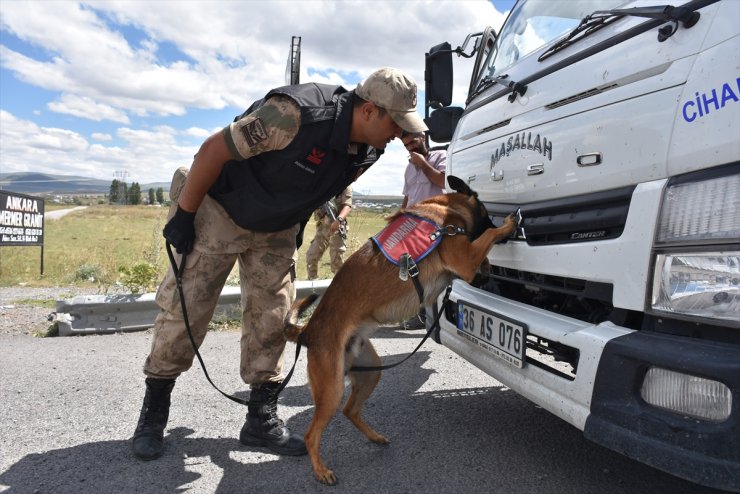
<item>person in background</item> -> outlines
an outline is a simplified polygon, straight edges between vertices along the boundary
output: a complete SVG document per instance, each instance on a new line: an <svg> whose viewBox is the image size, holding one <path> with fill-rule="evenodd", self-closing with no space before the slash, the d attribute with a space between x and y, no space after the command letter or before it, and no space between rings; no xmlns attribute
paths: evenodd
<svg viewBox="0 0 740 494"><path fill-rule="evenodd" d="M338 195L328 202L327 207L332 207L336 220L332 219L322 207L314 212L314 217L316 221L316 231L313 239L306 253L307 276L310 281L318 278L318 269L321 258L328 246L329 250L331 271L335 275L343 263L343 256L347 250L346 237L348 230L347 218L352 208L352 189L350 185Z"/></svg>
<svg viewBox="0 0 740 494"><path fill-rule="evenodd" d="M405 132L423 132L427 127L416 111L417 87L412 78L396 68L383 68L371 74L351 92L338 85L310 83L274 88L222 130L205 139L190 168L175 171L169 194L173 202L163 236L176 249L184 301L178 295L178 281L172 269L168 270L155 296L161 310L155 320L151 348L144 364L145 394L132 442L132 452L138 459L151 460L162 455L173 387L178 376L191 367L195 354L185 324L182 303L187 310L192 336L198 347L203 341L223 287L232 268L238 261L242 300L242 331L240 345L240 377L252 389L246 419L238 438L247 446L266 447L275 454L294 455L307 454L303 437L290 431L278 417L276 392L282 381L283 353L286 341L282 323L291 305L294 288L296 251L301 242L301 230L315 209L344 190L380 157L388 143Z"/></svg>
<svg viewBox="0 0 740 494"><path fill-rule="evenodd" d="M446 167L446 150L428 150L423 133L410 134L404 133L401 139L409 154L409 162L405 170L402 208L409 207L426 198L445 193ZM402 328L410 330L425 329L425 308L421 308L418 314L410 319L401 323Z"/></svg>
<svg viewBox="0 0 740 494"><path fill-rule="evenodd" d="M402 141L409 153L409 159L404 176L403 198L402 208L409 207L426 198L445 193L446 167L446 150L428 150L423 132L419 134L402 134Z"/></svg>

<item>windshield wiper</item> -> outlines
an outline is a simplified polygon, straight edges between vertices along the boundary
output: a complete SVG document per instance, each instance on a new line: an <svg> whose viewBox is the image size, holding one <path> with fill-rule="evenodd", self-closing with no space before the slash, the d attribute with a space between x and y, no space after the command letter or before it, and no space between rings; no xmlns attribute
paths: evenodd
<svg viewBox="0 0 740 494"><path fill-rule="evenodd" d="M513 102L517 95L523 96L527 90L527 86L512 80L508 79L508 75L506 74L499 76L484 76L478 84L476 88L467 98L466 104L470 103L474 98L485 90L497 84L511 89L511 93L508 97L509 102Z"/></svg>
<svg viewBox="0 0 740 494"><path fill-rule="evenodd" d="M677 7L666 5L658 6L624 9L616 9L601 11L596 11L582 19L579 25L565 37L550 47L538 57L538 61L542 61L552 55L621 18L625 16L642 17L663 20L667 22L673 22L673 26L665 26L659 30L658 39L662 43L676 32L678 22L682 23L685 28L689 28L696 24L700 16L699 12L683 6Z"/></svg>

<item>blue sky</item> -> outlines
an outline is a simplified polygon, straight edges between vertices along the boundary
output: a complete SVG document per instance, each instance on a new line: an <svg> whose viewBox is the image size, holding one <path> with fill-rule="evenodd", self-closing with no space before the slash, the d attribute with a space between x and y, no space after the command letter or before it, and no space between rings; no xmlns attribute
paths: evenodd
<svg viewBox="0 0 740 494"><path fill-rule="evenodd" d="M117 172L126 171L131 182L168 181L176 167L188 166L204 138L222 128L268 90L284 84L286 62L292 35L302 36L301 82L316 81L353 87L364 77L381 66L394 66L410 72L423 91L424 52L444 40L458 47L468 33L481 31L487 24L498 28L515 0L393 1L326 2L317 0L239 1L168 1L110 0L83 2L62 0L0 1L0 173L31 171L112 180ZM356 183L356 191L373 194L401 194L406 153L395 141L376 165ZM455 102L463 102L471 68L469 60L455 58Z"/></svg>

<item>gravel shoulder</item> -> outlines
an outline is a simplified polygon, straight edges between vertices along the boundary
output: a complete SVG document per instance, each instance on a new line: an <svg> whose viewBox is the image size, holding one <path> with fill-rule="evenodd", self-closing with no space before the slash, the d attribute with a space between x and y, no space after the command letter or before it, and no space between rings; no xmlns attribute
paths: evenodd
<svg viewBox="0 0 740 494"><path fill-rule="evenodd" d="M92 295L101 293L97 287L79 287L75 286L59 287L29 287L18 286L14 287L0 287L0 335L15 335L24 334L31 335L46 331L53 322L48 319L55 311L55 301L71 299L80 295Z"/></svg>

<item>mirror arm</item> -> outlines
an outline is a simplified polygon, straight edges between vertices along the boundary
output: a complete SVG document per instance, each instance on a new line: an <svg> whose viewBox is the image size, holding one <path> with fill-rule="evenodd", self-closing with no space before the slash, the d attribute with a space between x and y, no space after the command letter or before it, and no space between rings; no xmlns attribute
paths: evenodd
<svg viewBox="0 0 740 494"><path fill-rule="evenodd" d="M464 53L463 49L460 47L456 48L458 49L452 50L459 56L461 56L465 58L472 58L475 53L475 50L474 50L469 54Z"/></svg>

